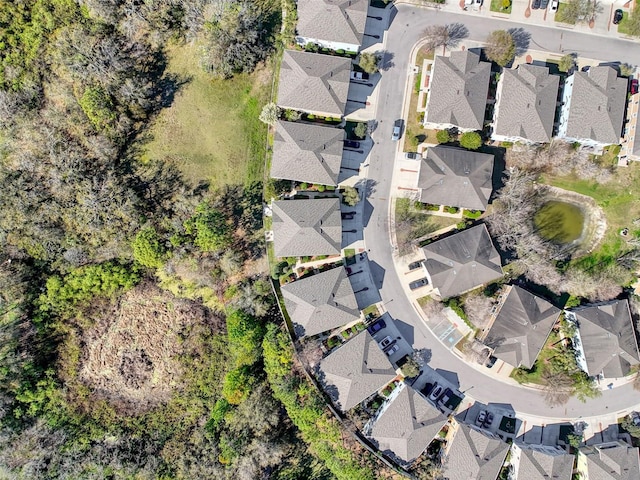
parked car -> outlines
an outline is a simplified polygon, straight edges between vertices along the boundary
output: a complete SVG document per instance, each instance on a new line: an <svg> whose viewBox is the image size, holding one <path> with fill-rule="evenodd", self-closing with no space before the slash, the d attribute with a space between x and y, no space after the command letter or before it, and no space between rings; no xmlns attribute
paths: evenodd
<svg viewBox="0 0 640 480"><path fill-rule="evenodd" d="M405 158L411 160L416 160L422 157L417 153L415 152L405 152Z"/></svg>
<svg viewBox="0 0 640 480"><path fill-rule="evenodd" d="M390 356L397 352L399 349L400 348L398 344L394 344L390 347L389 347L385 350L384 350L387 356Z"/></svg>
<svg viewBox="0 0 640 480"><path fill-rule="evenodd" d="M540 5L540 9L546 9L548 7L549 1L550 0L541 0Z"/></svg>
<svg viewBox="0 0 640 480"><path fill-rule="evenodd" d="M392 344L393 340L391 336L386 336L386 337L382 339L379 343L380 347L383 349L387 347Z"/></svg>
<svg viewBox="0 0 640 480"><path fill-rule="evenodd" d="M443 393L444 387L434 382L434 386L429 396L429 399L434 402L438 401L437 400L441 395Z"/></svg>
<svg viewBox="0 0 640 480"><path fill-rule="evenodd" d="M422 263L421 261L417 261L409 264L408 267L409 271L412 271L418 269L422 267Z"/></svg>
<svg viewBox="0 0 640 480"><path fill-rule="evenodd" d="M478 415L475 424L481 428L486 419L487 412L484 410L482 410Z"/></svg>
<svg viewBox="0 0 640 480"><path fill-rule="evenodd" d="M497 357L490 355L485 365L488 368L492 368L496 362L497 361Z"/></svg>
<svg viewBox="0 0 640 480"><path fill-rule="evenodd" d="M622 9L616 9L613 16L613 24L619 24L620 22L623 18L624 14Z"/></svg>
<svg viewBox="0 0 640 480"><path fill-rule="evenodd" d="M639 80L637 79L632 79L630 85L630 93L633 95L637 94L639 91Z"/></svg>
<svg viewBox="0 0 640 480"><path fill-rule="evenodd" d="M363 81L368 79L369 78L369 74L365 72L353 71L351 73L351 79L354 80Z"/></svg>
<svg viewBox="0 0 640 480"><path fill-rule="evenodd" d="M428 281L427 278L421 278L421 279L414 281L409 284L409 289L414 290L422 287L428 285Z"/></svg>
<svg viewBox="0 0 640 480"><path fill-rule="evenodd" d="M394 123L392 134L392 139L393 141L397 141L400 139L401 135L402 123L403 123L401 119L397 119Z"/></svg>
<svg viewBox="0 0 640 480"><path fill-rule="evenodd" d="M369 326L368 329L369 333L373 335L382 329L386 327L386 324L384 320L380 319Z"/></svg>
<svg viewBox="0 0 640 480"><path fill-rule="evenodd" d="M540 7L541 0L533 0L532 3L531 8L534 9L539 9Z"/></svg>
<svg viewBox="0 0 640 480"><path fill-rule="evenodd" d="M559 4L559 0L552 0L552 1L549 8L551 12L556 12L558 8Z"/></svg>
<svg viewBox="0 0 640 480"><path fill-rule="evenodd" d="M345 140L344 143L344 147L349 148L355 149L360 148L360 142L351 140Z"/></svg>
<svg viewBox="0 0 640 480"><path fill-rule="evenodd" d="M486 418L484 421L484 427L488 427L487 428L491 426L494 419L494 414L491 412L487 412Z"/></svg>

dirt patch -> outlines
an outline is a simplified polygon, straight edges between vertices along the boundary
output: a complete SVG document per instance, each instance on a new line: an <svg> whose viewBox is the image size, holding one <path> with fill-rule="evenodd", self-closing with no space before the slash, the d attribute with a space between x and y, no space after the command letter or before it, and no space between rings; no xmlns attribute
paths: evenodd
<svg viewBox="0 0 640 480"><path fill-rule="evenodd" d="M167 401L180 384L183 371L180 357L188 347L188 339L195 326L211 324L212 314L207 308L195 302L175 297L151 283L147 282L126 293L115 302L92 306L91 311L86 313L93 321L93 325L81 331L79 341L81 352L78 378L91 390L94 397L106 400L121 412L140 413Z"/></svg>

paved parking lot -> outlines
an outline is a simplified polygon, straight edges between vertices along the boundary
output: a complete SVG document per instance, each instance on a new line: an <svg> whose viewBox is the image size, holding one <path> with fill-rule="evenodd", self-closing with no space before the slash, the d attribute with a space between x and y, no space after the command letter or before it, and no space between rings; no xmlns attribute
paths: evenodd
<svg viewBox="0 0 640 480"><path fill-rule="evenodd" d="M415 380L412 387L421 392L427 399L429 394L436 384L441 385L445 390L449 389L457 396L464 399L464 395L458 390L459 386L455 378L448 374L452 372L446 372L435 370L427 365L423 366L422 374ZM442 409L446 415L452 413L451 410L446 409ZM430 399L429 402L436 406Z"/></svg>
<svg viewBox="0 0 640 480"><path fill-rule="evenodd" d="M390 361L395 363L406 355L410 355L414 352L411 346L400 334L395 323L389 314L385 314L380 317L385 322L386 327L380 330L373 335L373 338L378 342L380 342L388 336L391 338L392 342L400 347L398 351L389 356Z"/></svg>
<svg viewBox="0 0 640 480"><path fill-rule="evenodd" d="M505 439L509 438L514 439L522 428L523 422L515 417L515 412L509 405L493 403L486 405L479 402L473 402L458 414L457 418L465 423L471 425L485 433L495 436L499 436ZM490 425L486 425L486 423L477 424L478 417L482 411L493 414L493 419Z"/></svg>

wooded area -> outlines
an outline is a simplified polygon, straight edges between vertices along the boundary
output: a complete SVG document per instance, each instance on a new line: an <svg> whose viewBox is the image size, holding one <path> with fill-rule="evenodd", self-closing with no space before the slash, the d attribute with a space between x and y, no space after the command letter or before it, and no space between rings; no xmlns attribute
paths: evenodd
<svg viewBox="0 0 640 480"><path fill-rule="evenodd" d="M262 184L253 182L212 189L205 180L184 179L177 163L144 152L154 121L190 78L167 72L166 45L199 44L199 63L214 80L251 72L279 46L281 6L280 0L155 0L24 0L0 3L0 158L0 243L0 475L4 478L96 479L108 478L253 479L265 476L276 479L372 478L371 471L337 439L341 433L318 397L297 414L290 400L292 376L272 366L292 354L273 324L278 321L263 259ZM309 386L301 381L293 395L304 395Z"/></svg>

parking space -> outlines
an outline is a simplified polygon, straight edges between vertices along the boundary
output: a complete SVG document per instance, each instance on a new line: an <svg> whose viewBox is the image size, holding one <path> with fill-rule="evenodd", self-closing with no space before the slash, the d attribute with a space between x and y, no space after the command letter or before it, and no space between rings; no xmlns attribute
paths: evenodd
<svg viewBox="0 0 640 480"><path fill-rule="evenodd" d="M373 338L377 341L379 345L387 354L391 362L395 363L406 355L410 355L413 353L413 349L409 343L402 337L398 329L390 315L387 313L380 317L377 321L382 320L386 326L372 334ZM381 345L379 344L385 342Z"/></svg>
<svg viewBox="0 0 640 480"><path fill-rule="evenodd" d="M396 167L397 179L393 179L397 184L398 188L407 189L416 189L415 194L419 193L416 188L417 184L421 156L416 159L407 159L403 151L396 156Z"/></svg>
<svg viewBox="0 0 640 480"><path fill-rule="evenodd" d="M354 273L348 276L353 288L358 306L360 310L381 301L381 297L377 288L373 281L369 262L365 254L360 259L360 255L356 255L356 263L350 266Z"/></svg>
<svg viewBox="0 0 640 480"><path fill-rule="evenodd" d="M506 405L496 404L490 404L486 405L479 402L475 402L457 416L459 420L480 430L487 434L505 439L509 438L514 439L516 435L523 424L520 420L515 417L515 412Z"/></svg>
<svg viewBox="0 0 640 480"><path fill-rule="evenodd" d="M351 81L349 87L346 106L345 107L345 117L355 120L366 121L375 119L375 99L377 96L380 74L372 74L367 81Z"/></svg>
<svg viewBox="0 0 640 480"><path fill-rule="evenodd" d="M371 47L378 47L378 44L383 41L383 36L387 26L388 20L388 12L384 9L375 8L370 6L368 12L361 49L364 50Z"/></svg>
<svg viewBox="0 0 640 480"><path fill-rule="evenodd" d="M412 386L416 390L420 391L430 403L447 415L452 413L457 407L464 396L458 389L459 386L452 379L433 369L425 364L421 375L415 381Z"/></svg>

